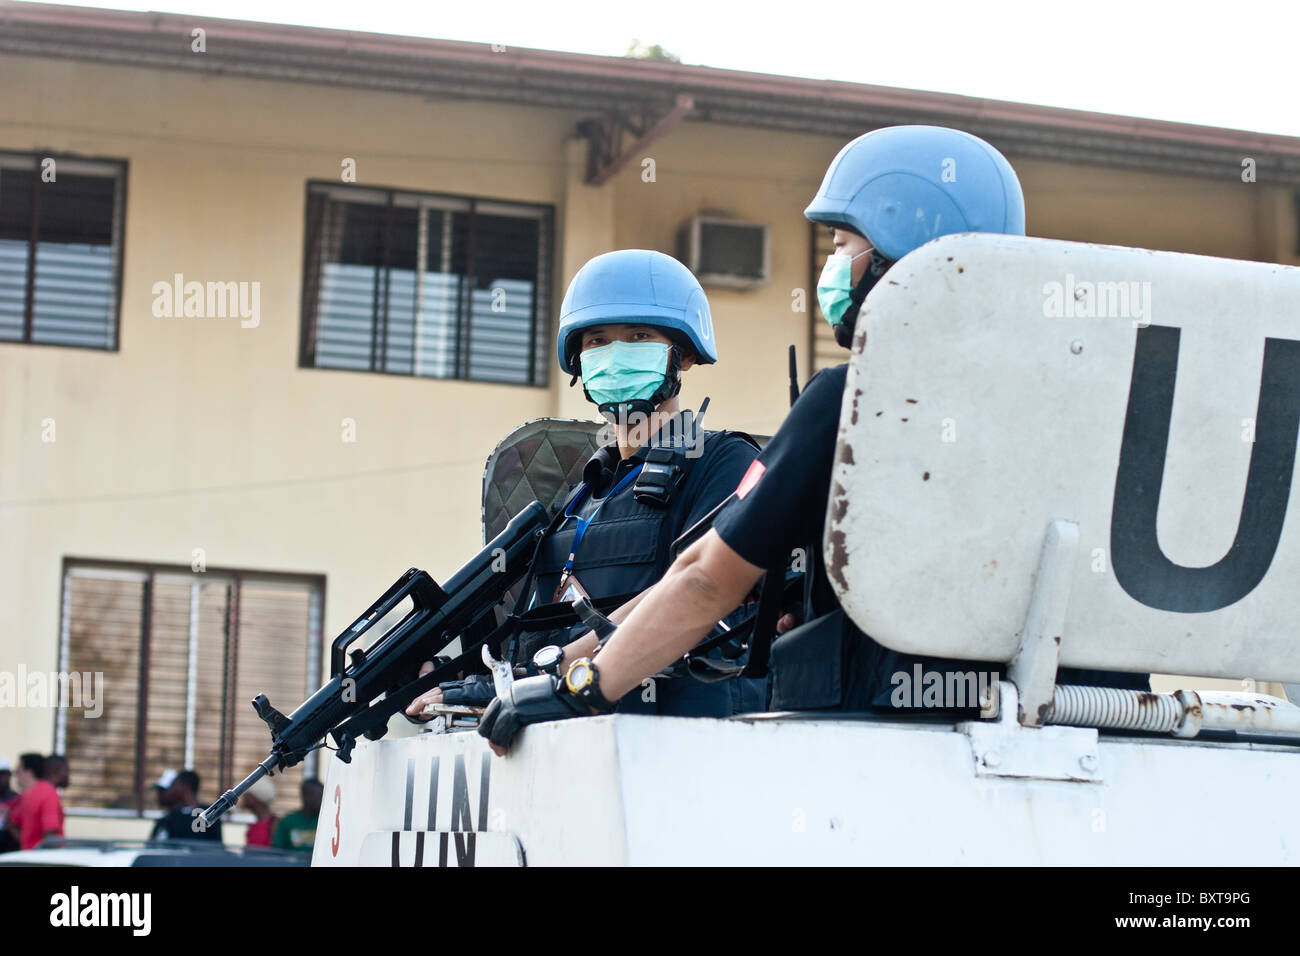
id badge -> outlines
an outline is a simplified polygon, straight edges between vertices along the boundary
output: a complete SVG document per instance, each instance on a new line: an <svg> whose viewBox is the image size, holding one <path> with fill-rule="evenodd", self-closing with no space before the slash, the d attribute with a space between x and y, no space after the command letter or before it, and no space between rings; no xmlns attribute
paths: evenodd
<svg viewBox="0 0 1300 956"><path fill-rule="evenodd" d="M562 578L560 583L553 592L552 603L559 603L570 604L577 599L590 597L575 576L571 575L566 578Z"/></svg>

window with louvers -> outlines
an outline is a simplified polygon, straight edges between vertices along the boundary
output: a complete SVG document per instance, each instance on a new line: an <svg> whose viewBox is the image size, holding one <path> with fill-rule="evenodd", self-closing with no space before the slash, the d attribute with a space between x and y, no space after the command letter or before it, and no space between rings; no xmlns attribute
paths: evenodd
<svg viewBox="0 0 1300 956"><path fill-rule="evenodd" d="M67 754L71 770L66 805L141 813L158 808L152 784L165 769L194 769L201 777L200 801L209 802L244 776L266 755L270 740L267 729L248 704L260 692L288 713L320 684L322 579L310 577L210 571L199 573L168 567L68 562L64 575L61 671L103 674L102 716L88 719L76 706L56 711L56 749ZM291 812L298 804L298 786L305 771L314 773L316 760L310 759L277 779L277 813Z"/></svg>
<svg viewBox="0 0 1300 956"><path fill-rule="evenodd" d="M308 185L301 356L301 366L544 386L548 377L552 207L323 184Z"/></svg>
<svg viewBox="0 0 1300 956"><path fill-rule="evenodd" d="M847 352L836 343L833 331L822 313L816 294L817 283L828 256L835 252L829 229L823 224L811 223L811 269L809 313L810 317L809 352L812 358L811 375L825 368L841 364L847 360Z"/></svg>
<svg viewBox="0 0 1300 956"><path fill-rule="evenodd" d="M116 350L126 163L8 153L0 153L0 341Z"/></svg>

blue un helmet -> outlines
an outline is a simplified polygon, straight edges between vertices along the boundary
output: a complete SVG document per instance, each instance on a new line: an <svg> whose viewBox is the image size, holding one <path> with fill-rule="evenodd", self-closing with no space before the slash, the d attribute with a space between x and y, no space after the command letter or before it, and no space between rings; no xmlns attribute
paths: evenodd
<svg viewBox="0 0 1300 956"><path fill-rule="evenodd" d="M860 136L842 148L829 167L817 194L804 213L810 221L845 225L864 236L884 258L893 262L932 239L953 233L978 232L1025 235L1025 204L1019 180L1006 158L984 140L959 130L929 126L899 126L879 129Z"/></svg>
<svg viewBox="0 0 1300 956"><path fill-rule="evenodd" d="M652 250L620 250L599 255L587 262L572 279L562 303L557 338L557 351L561 369L571 374L580 374L577 360L581 340L574 334L591 327L607 324L639 324L663 329L673 339L689 345L699 363L710 364L717 361L713 327L707 298L698 281L686 266L670 256Z"/></svg>
<svg viewBox="0 0 1300 956"><path fill-rule="evenodd" d="M581 333L584 329L611 324L634 324L658 328L674 342L666 359L660 352L652 383L647 376L649 368L637 370L602 368L598 370L602 388L584 378L584 391L604 414L637 410L648 413L680 390L680 365L683 349L689 349L699 363L710 364L718 360L707 296L690 270L672 257L652 250L621 250L600 255L587 262L573 278L562 302L556 347L561 369L575 376L582 374ZM617 386L611 390L602 387L613 379ZM639 345L625 349L630 352L643 347Z"/></svg>
<svg viewBox="0 0 1300 956"><path fill-rule="evenodd" d="M871 245L869 267L855 285L851 280L851 258L840 253L829 257L818 283L818 300L839 344L850 347L859 310L867 294L893 262L934 238L963 231L1025 235L1024 196L1013 168L997 150L979 138L957 130L928 126L887 127L862 135L843 147L828 169L818 193L804 212L811 221L846 227L862 235Z"/></svg>

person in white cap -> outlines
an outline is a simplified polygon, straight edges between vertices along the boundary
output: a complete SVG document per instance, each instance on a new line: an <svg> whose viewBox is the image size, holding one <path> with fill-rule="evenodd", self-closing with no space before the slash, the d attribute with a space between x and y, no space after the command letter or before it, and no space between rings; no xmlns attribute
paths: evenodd
<svg viewBox="0 0 1300 956"><path fill-rule="evenodd" d="M159 807L165 811L169 811L172 807L171 788L177 777L177 771L169 768L164 770L154 785L155 796Z"/></svg>
<svg viewBox="0 0 1300 956"><path fill-rule="evenodd" d="M199 816L201 810L197 796L200 785L200 776L194 770L185 770L178 773L169 769L162 774L154 787L159 790L158 801L168 812L157 821L150 836L150 840L167 839L207 839L222 842L221 820L209 825Z"/></svg>
<svg viewBox="0 0 1300 956"><path fill-rule="evenodd" d="M246 835L246 846L270 847L273 834L278 818L272 811L271 806L276 794L274 785L268 778L262 777L245 792L240 805L255 816L256 822L249 826Z"/></svg>

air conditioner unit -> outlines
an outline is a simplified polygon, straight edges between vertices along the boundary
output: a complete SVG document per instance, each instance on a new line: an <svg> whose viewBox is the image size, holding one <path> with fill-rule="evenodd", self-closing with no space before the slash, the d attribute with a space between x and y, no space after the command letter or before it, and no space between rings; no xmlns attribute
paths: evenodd
<svg viewBox="0 0 1300 956"><path fill-rule="evenodd" d="M769 226L714 216L700 215L691 219L683 226L680 234L681 258L695 274L703 286L743 289L755 288L768 283L770 271L770 247Z"/></svg>

